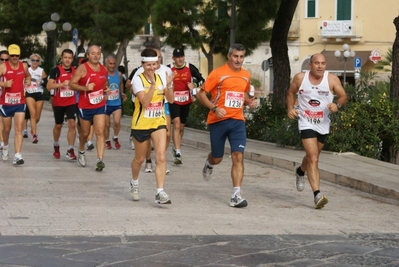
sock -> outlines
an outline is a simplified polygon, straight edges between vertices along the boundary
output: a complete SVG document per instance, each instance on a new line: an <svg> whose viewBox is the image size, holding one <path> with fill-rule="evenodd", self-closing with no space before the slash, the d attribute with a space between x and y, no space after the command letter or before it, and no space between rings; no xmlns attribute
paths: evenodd
<svg viewBox="0 0 399 267"><path fill-rule="evenodd" d="M113 139L114 140L118 138L118 136L114 136Z"/></svg>
<svg viewBox="0 0 399 267"><path fill-rule="evenodd" d="M157 194L159 194L162 190L163 192L163 188L157 188Z"/></svg>
<svg viewBox="0 0 399 267"><path fill-rule="evenodd" d="M317 190L313 192L314 196L315 198L319 192L320 194L320 190Z"/></svg>
<svg viewBox="0 0 399 267"><path fill-rule="evenodd" d="M0 145L1 147L4 146L4 142L0 142Z"/></svg>
<svg viewBox="0 0 399 267"><path fill-rule="evenodd" d="M79 149L79 154L83 154L81 155L85 154L85 151L80 151Z"/></svg>
<svg viewBox="0 0 399 267"><path fill-rule="evenodd" d="M69 145L68 151L69 150L73 148L73 145Z"/></svg>
<svg viewBox="0 0 399 267"><path fill-rule="evenodd" d="M207 158L206 163L206 165L211 168L213 168L213 165L210 164Z"/></svg>
<svg viewBox="0 0 399 267"><path fill-rule="evenodd" d="M300 176L304 176L305 174L305 172L303 172L302 168L301 170L301 165L298 169L297 167L297 174Z"/></svg>
<svg viewBox="0 0 399 267"><path fill-rule="evenodd" d="M179 149L174 150L176 151L176 154L181 154L181 150Z"/></svg>
<svg viewBox="0 0 399 267"><path fill-rule="evenodd" d="M3 150L8 150L9 146L10 145L3 145Z"/></svg>
<svg viewBox="0 0 399 267"><path fill-rule="evenodd" d="M88 145L91 145L93 143L91 142L93 141L89 140L87 142Z"/></svg>
<svg viewBox="0 0 399 267"><path fill-rule="evenodd" d="M137 185L135 186L139 185L139 179L136 180L132 179L131 180L131 184L133 185Z"/></svg>
<svg viewBox="0 0 399 267"><path fill-rule="evenodd" d="M55 146L59 146L59 142L54 142L53 145Z"/></svg>
<svg viewBox="0 0 399 267"><path fill-rule="evenodd" d="M97 162L103 161L102 160L102 158L97 158Z"/></svg>
<svg viewBox="0 0 399 267"><path fill-rule="evenodd" d="M19 158L23 158L22 157L21 153L15 153L15 157Z"/></svg>
<svg viewBox="0 0 399 267"><path fill-rule="evenodd" d="M233 187L233 196L232 194L233 197L239 193L240 193L240 187Z"/></svg>

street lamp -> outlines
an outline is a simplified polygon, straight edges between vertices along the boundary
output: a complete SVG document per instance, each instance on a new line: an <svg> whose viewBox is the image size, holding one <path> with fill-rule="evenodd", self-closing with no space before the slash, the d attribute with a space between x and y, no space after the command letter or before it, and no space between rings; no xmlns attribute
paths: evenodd
<svg viewBox="0 0 399 267"><path fill-rule="evenodd" d="M47 33L47 56L49 56L52 60L54 66L56 66L57 62L57 49L58 45L57 41L58 37L57 24L55 24L59 21L60 17L58 13L52 13L51 16L51 21L47 22L46 22L42 25L42 29ZM62 26L62 31L67 32L71 31L72 27L70 23L69 22L65 22Z"/></svg>
<svg viewBox="0 0 399 267"><path fill-rule="evenodd" d="M343 53L340 52L342 51L337 50L334 52L334 56L340 61L344 61L344 75L343 84L345 87L346 83L346 71L347 61L354 57L355 56L355 52L354 51L349 49L349 45L347 44L343 44L342 49L343 47Z"/></svg>

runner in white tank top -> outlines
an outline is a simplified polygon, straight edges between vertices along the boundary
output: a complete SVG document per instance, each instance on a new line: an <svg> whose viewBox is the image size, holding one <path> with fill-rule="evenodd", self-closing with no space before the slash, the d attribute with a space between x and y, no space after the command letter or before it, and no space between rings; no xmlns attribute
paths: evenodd
<svg viewBox="0 0 399 267"><path fill-rule="evenodd" d="M326 61L324 55L320 54L315 54L310 59L309 64L310 70L305 72L298 73L294 77L287 94L287 111L289 119L295 119L299 116L298 125L303 146L306 152L301 165L295 167L295 176L296 174L295 186L298 191L304 191L305 182L305 172L307 173L308 179L313 192L314 201L316 209L321 209L328 203L328 199L320 193L320 175L318 165L318 160L326 139L330 126L330 120L329 116L331 112L337 112L339 108L347 103L347 97L344 89L338 77L330 73L326 72ZM337 95L337 100L333 104L334 94ZM295 106L297 94L298 96L298 107Z"/></svg>

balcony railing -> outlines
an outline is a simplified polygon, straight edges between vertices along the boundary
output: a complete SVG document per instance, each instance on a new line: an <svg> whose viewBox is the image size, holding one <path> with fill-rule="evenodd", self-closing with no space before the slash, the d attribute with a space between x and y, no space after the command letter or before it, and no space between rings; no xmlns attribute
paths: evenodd
<svg viewBox="0 0 399 267"><path fill-rule="evenodd" d="M363 21L359 20L344 20L332 21L322 20L319 25L319 36L323 38L350 38L354 41L359 40L363 35Z"/></svg>

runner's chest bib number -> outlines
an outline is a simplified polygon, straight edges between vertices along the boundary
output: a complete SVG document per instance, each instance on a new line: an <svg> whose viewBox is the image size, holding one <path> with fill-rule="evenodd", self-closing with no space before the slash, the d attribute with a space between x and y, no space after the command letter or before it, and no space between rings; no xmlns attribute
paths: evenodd
<svg viewBox="0 0 399 267"><path fill-rule="evenodd" d="M19 104L21 101L21 93L6 93L5 96L5 103L10 104Z"/></svg>
<svg viewBox="0 0 399 267"><path fill-rule="evenodd" d="M174 101L177 102L185 102L189 101L190 98L189 91L175 91L174 94Z"/></svg>
<svg viewBox="0 0 399 267"><path fill-rule="evenodd" d="M244 94L243 92L239 92L227 91L225 97L225 107L234 108L240 108L243 106L244 100Z"/></svg>
<svg viewBox="0 0 399 267"><path fill-rule="evenodd" d="M305 120L306 118L308 122L312 124L319 124L323 122L324 118L324 116L323 111L315 111L305 110L304 114Z"/></svg>
<svg viewBox="0 0 399 267"><path fill-rule="evenodd" d="M74 91L69 89L69 87L67 86L63 87L61 87L60 92L60 96L63 97L70 97L74 96Z"/></svg>
<svg viewBox="0 0 399 267"><path fill-rule="evenodd" d="M104 97L103 93L103 89L100 90L95 92L92 92L88 94L89 98L90 105L91 104L95 105L101 103L103 101Z"/></svg>
<svg viewBox="0 0 399 267"><path fill-rule="evenodd" d="M32 83L30 86L26 86L25 89L26 92L30 94L34 93L43 92L43 89L39 88L37 84L33 82Z"/></svg>
<svg viewBox="0 0 399 267"><path fill-rule="evenodd" d="M147 108L145 109L144 116L146 118L158 118L162 116L162 102L151 102Z"/></svg>
<svg viewBox="0 0 399 267"><path fill-rule="evenodd" d="M119 90L114 90L113 92L112 90L108 96L108 100L115 100L119 99Z"/></svg>

